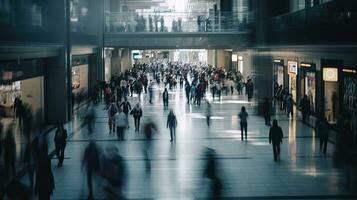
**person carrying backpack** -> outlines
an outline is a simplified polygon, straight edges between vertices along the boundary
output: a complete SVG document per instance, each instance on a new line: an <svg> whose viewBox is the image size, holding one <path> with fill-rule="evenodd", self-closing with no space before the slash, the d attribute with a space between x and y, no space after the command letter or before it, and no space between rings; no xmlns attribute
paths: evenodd
<svg viewBox="0 0 357 200"><path fill-rule="evenodd" d="M66 141L68 134L67 136L67 131L64 129L63 124L59 124L54 137L55 149L58 160L59 160L58 165L58 166L62 166L63 164L64 157L64 153L66 145Z"/></svg>

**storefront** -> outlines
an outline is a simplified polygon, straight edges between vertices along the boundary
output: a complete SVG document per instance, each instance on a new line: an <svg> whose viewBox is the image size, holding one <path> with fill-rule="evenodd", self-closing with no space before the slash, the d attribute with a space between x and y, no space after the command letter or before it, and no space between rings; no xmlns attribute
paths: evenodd
<svg viewBox="0 0 357 200"><path fill-rule="evenodd" d="M312 63L301 62L299 66L300 66L298 76L298 88L299 92L298 95L298 99L302 99L305 95L307 96L310 102L310 109L312 113L316 112L316 64Z"/></svg>
<svg viewBox="0 0 357 200"><path fill-rule="evenodd" d="M298 64L297 61L288 61L288 66L289 84L289 92L292 96L293 101L296 102L297 102L297 83L298 67L297 68Z"/></svg>
<svg viewBox="0 0 357 200"><path fill-rule="evenodd" d="M353 131L352 134L353 134L352 139L351 137L355 149L356 147L357 149L357 69L355 68L346 68L346 67L341 70L341 75L342 83L341 92L342 96L341 103L341 111L342 109L344 115L349 117L351 119Z"/></svg>
<svg viewBox="0 0 357 200"><path fill-rule="evenodd" d="M72 92L74 99L76 103L80 103L87 97L88 93L89 73L88 74L89 67L88 62L88 58L87 54L82 56L73 56L72 61Z"/></svg>
<svg viewBox="0 0 357 200"><path fill-rule="evenodd" d="M44 76L43 69L44 65L41 60L20 60L18 61L8 62L4 62L0 63L1 82L0 87L0 104L5 118L11 118L15 115L13 107L15 98L17 97L20 98L24 106L30 108L33 115L38 123L43 123L45 110L44 103Z"/></svg>
<svg viewBox="0 0 357 200"><path fill-rule="evenodd" d="M339 80L338 70L340 70L336 67L323 67L322 71L324 84L323 83L324 91L324 110L325 116L330 123L336 123L340 108L339 109L340 101L339 97L340 92L338 80Z"/></svg>
<svg viewBox="0 0 357 200"><path fill-rule="evenodd" d="M281 84L284 88L284 60L276 59L274 59L273 62L274 78L274 86L278 85L280 86Z"/></svg>

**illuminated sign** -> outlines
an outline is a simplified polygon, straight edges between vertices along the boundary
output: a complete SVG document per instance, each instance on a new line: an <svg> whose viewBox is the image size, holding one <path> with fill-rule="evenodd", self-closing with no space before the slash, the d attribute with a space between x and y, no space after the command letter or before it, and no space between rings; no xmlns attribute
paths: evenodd
<svg viewBox="0 0 357 200"><path fill-rule="evenodd" d="M336 68L323 68L323 79L324 81L337 82L338 80L338 69Z"/></svg>
<svg viewBox="0 0 357 200"><path fill-rule="evenodd" d="M277 63L281 63L281 60L275 59L274 62Z"/></svg>
<svg viewBox="0 0 357 200"><path fill-rule="evenodd" d="M308 63L301 63L300 66L302 67L311 68L312 66L312 64Z"/></svg>
<svg viewBox="0 0 357 200"><path fill-rule="evenodd" d="M346 73L357 73L357 71L352 69L343 69L342 71Z"/></svg>
<svg viewBox="0 0 357 200"><path fill-rule="evenodd" d="M297 62L295 61L288 61L288 66L289 74L293 74L297 75L298 71Z"/></svg>
<svg viewBox="0 0 357 200"><path fill-rule="evenodd" d="M238 58L238 55L236 54L232 54L232 62L237 62Z"/></svg>

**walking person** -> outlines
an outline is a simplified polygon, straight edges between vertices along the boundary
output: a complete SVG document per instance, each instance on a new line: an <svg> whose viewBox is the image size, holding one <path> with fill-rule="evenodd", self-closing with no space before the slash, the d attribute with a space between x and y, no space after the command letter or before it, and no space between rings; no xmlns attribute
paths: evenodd
<svg viewBox="0 0 357 200"><path fill-rule="evenodd" d="M283 133L282 129L278 125L278 121L275 119L274 118L272 127L270 128L269 135L269 143L272 144L273 147L274 161L280 160L280 144L282 143Z"/></svg>
<svg viewBox="0 0 357 200"><path fill-rule="evenodd" d="M245 106L242 106L241 111L238 115L239 119L240 119L241 135L241 139L243 142L243 131L245 134L245 138L247 141L247 126L248 112L247 114Z"/></svg>
<svg viewBox="0 0 357 200"><path fill-rule="evenodd" d="M109 133L113 132L111 131L115 132L115 119L114 117L117 112L117 108L114 102L112 102L109 107L108 110L108 121L109 129Z"/></svg>
<svg viewBox="0 0 357 200"><path fill-rule="evenodd" d="M138 102L135 107L134 107L130 113L132 116L133 114L135 129L136 132L139 131L140 125L140 119L142 116L142 110Z"/></svg>
<svg viewBox="0 0 357 200"><path fill-rule="evenodd" d="M124 140L125 128L126 130L127 125L127 121L125 113L119 108L117 113L116 113L114 117L115 119L115 123L117 131L117 135L118 139Z"/></svg>
<svg viewBox="0 0 357 200"><path fill-rule="evenodd" d="M288 94L285 100L285 102L287 117L289 118L291 114L291 117L293 117L293 102L292 95L290 94Z"/></svg>
<svg viewBox="0 0 357 200"><path fill-rule="evenodd" d="M12 173L12 177L15 176L16 176L16 170L15 166L16 160L16 145L15 140L13 135L14 135L12 127L14 125L10 125L6 132L6 136L3 143L4 158L5 172L7 174L7 178L10 178Z"/></svg>
<svg viewBox="0 0 357 200"><path fill-rule="evenodd" d="M152 104L153 97L154 93L154 83L151 81L148 88L149 96L149 103Z"/></svg>
<svg viewBox="0 0 357 200"><path fill-rule="evenodd" d="M150 154L152 150L152 145L151 145L153 133L153 132L158 130L157 129L156 124L151 121L148 121L144 126L145 143L144 156L145 156L146 170L149 171L151 170L150 155Z"/></svg>
<svg viewBox="0 0 357 200"><path fill-rule="evenodd" d="M270 110L271 106L269 101L268 98L265 98L265 100L263 104L263 113L265 121L265 125L270 126Z"/></svg>
<svg viewBox="0 0 357 200"><path fill-rule="evenodd" d="M327 147L329 136L329 125L326 118L324 118L319 124L319 129L318 127L320 139L320 150L325 156L327 151Z"/></svg>
<svg viewBox="0 0 357 200"><path fill-rule="evenodd" d="M206 122L208 127L210 127L211 116L212 114L211 105L207 99L206 117Z"/></svg>
<svg viewBox="0 0 357 200"><path fill-rule="evenodd" d="M170 130L170 142L173 142L174 139L176 142L176 134L177 120L175 114L174 115L173 110L170 110L169 114L167 118L167 128L171 129Z"/></svg>
<svg viewBox="0 0 357 200"><path fill-rule="evenodd" d="M163 100L164 108L167 108L168 106L169 99L169 95L167 89L166 87L163 93Z"/></svg>
<svg viewBox="0 0 357 200"><path fill-rule="evenodd" d="M118 109L121 108L124 113L126 117L127 128L129 128L129 123L128 116L130 109L131 111L131 106L129 102L128 102L126 98L125 101L121 103L118 107Z"/></svg>
<svg viewBox="0 0 357 200"><path fill-rule="evenodd" d="M36 167L36 179L35 190L35 194L37 194L39 200L49 200L52 194L55 187L55 183L53 174L51 168L51 161L49 157L48 157L46 152L46 154L42 153L38 158L38 161Z"/></svg>
<svg viewBox="0 0 357 200"><path fill-rule="evenodd" d="M190 96L191 88L190 84L186 81L185 90L185 91L187 102L188 105L190 101Z"/></svg>
<svg viewBox="0 0 357 200"><path fill-rule="evenodd" d="M66 141L68 134L67 136L67 131L64 129L63 124L61 124L57 126L57 129L55 133L54 139L56 155L58 159L58 166L62 166L63 164L64 157L64 153L66 145Z"/></svg>
<svg viewBox="0 0 357 200"><path fill-rule="evenodd" d="M93 103L90 103L87 108L85 118L85 122L87 125L88 129L88 133L91 134L92 134L95 123L95 113Z"/></svg>
<svg viewBox="0 0 357 200"><path fill-rule="evenodd" d="M310 102L307 96L308 95L304 95L303 99L301 99L299 107L300 107L302 115L302 122L305 123L306 123L309 118L308 115L309 117L310 109Z"/></svg>
<svg viewBox="0 0 357 200"><path fill-rule="evenodd" d="M94 141L91 141L85 150L82 162L82 169L84 165L86 167L87 181L87 185L89 192L88 196L88 200L92 200L93 198L93 187L92 180L93 174L99 171L100 167L99 163L100 159L99 160L100 154L100 152L97 146Z"/></svg>

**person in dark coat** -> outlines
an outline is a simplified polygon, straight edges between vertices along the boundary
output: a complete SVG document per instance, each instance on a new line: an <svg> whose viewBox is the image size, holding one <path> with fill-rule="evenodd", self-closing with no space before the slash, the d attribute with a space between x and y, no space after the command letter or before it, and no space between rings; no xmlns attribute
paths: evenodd
<svg viewBox="0 0 357 200"><path fill-rule="evenodd" d="M171 129L170 130L170 142L174 142L173 141L176 137L176 132L177 120L175 114L174 115L173 110L170 110L169 114L167 118L167 128Z"/></svg>
<svg viewBox="0 0 357 200"><path fill-rule="evenodd" d="M58 166L62 166L63 164L64 157L64 153L66 145L66 141L68 134L67 136L67 131L64 129L63 124L59 124L57 129L55 133L54 140L55 145L56 155L59 161L58 164Z"/></svg>
<svg viewBox="0 0 357 200"><path fill-rule="evenodd" d="M155 123L151 121L149 121L144 125L144 129L145 141L145 148L143 154L144 152L146 166L146 170L149 171L151 170L150 156L151 148L152 150L151 144L154 131L157 131L157 127Z"/></svg>
<svg viewBox="0 0 357 200"><path fill-rule="evenodd" d="M142 116L142 110L138 102L135 107L134 107L130 113L132 115L133 115L135 127L135 131L139 131L140 125L140 119Z"/></svg>
<svg viewBox="0 0 357 200"><path fill-rule="evenodd" d="M187 102L187 104L189 104L190 98L191 87L189 83L186 81L185 90Z"/></svg>
<svg viewBox="0 0 357 200"><path fill-rule="evenodd" d="M128 126L129 129L128 117L129 111L132 109L130 104L127 100L126 98L125 101L121 103L118 107L118 110L120 107L126 116L126 122Z"/></svg>
<svg viewBox="0 0 357 200"><path fill-rule="evenodd" d="M51 161L50 159L46 154L42 154L38 159L37 165L36 168L36 179L35 190L35 194L37 194L39 200L49 200L52 194L55 187L55 183L53 174L51 168Z"/></svg>
<svg viewBox="0 0 357 200"><path fill-rule="evenodd" d="M82 168L85 164L87 176L87 184L89 192L88 198L89 200L93 199L93 192L92 181L93 173L98 172L100 168L99 162L100 160L100 152L97 146L94 141L91 141L85 150L82 162Z"/></svg>
<svg viewBox="0 0 357 200"><path fill-rule="evenodd" d="M166 87L163 93L163 100L164 108L167 108L168 107L169 99L169 95L167 89Z"/></svg>
<svg viewBox="0 0 357 200"><path fill-rule="evenodd" d="M327 147L329 136L329 125L326 118L324 118L319 124L318 128L320 139L320 149L323 154L326 155Z"/></svg>
<svg viewBox="0 0 357 200"><path fill-rule="evenodd" d="M307 96L308 95L304 95L303 99L301 99L300 106L300 107L302 114L302 119L303 123L306 123L309 118L310 108L310 102Z"/></svg>
<svg viewBox="0 0 357 200"><path fill-rule="evenodd" d="M16 175L16 170L15 166L16 158L16 144L13 135L12 125L10 125L6 132L6 136L4 140L3 148L4 152L4 159L5 171L9 178L11 174L14 176Z"/></svg>
<svg viewBox="0 0 357 200"><path fill-rule="evenodd" d="M222 184L220 179L219 177L218 168L218 164L216 160L216 154L214 150L212 149L206 148L206 152L205 154L206 158L206 162L204 170L204 176L208 178L210 181L210 198L208 199L221 199Z"/></svg>
<svg viewBox="0 0 357 200"><path fill-rule="evenodd" d="M270 108L271 106L269 101L268 98L265 98L265 100L263 104L263 113L265 121L265 125L270 126Z"/></svg>
<svg viewBox="0 0 357 200"><path fill-rule="evenodd" d="M275 163L279 158L280 161L280 144L282 143L283 133L282 128L278 126L278 122L275 118L275 120L273 120L273 124L271 128L270 127L269 136L269 143L272 144L273 148L274 158Z"/></svg>

